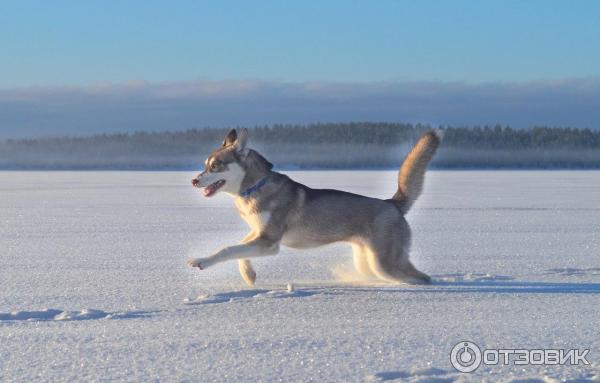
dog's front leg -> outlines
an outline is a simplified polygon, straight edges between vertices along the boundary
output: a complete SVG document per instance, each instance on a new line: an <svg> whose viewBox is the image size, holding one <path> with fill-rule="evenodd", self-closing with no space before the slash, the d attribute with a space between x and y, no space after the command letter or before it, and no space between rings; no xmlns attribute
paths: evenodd
<svg viewBox="0 0 600 383"><path fill-rule="evenodd" d="M257 275L249 259L238 259L239 266L239 270L240 274L247 285L251 287L254 286L256 279ZM249 242L259 235L253 231L252 231L244 237L241 242L243 244Z"/></svg>
<svg viewBox="0 0 600 383"><path fill-rule="evenodd" d="M272 241L265 237L259 236L259 237L244 244L227 247L221 250L212 256L204 258L192 258L188 260L188 264L192 267L197 267L201 270L212 266L218 263L230 260L256 257L261 256L274 255L278 253L279 249L279 241Z"/></svg>

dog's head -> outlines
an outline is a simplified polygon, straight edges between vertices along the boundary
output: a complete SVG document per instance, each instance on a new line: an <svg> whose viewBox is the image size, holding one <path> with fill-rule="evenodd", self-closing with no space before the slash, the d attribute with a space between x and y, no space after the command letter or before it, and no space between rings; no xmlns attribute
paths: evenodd
<svg viewBox="0 0 600 383"><path fill-rule="evenodd" d="M192 180L193 187L204 188L204 196L210 197L221 191L225 191L234 194L238 193L246 173L242 164L248 153L246 148L248 133L247 129L242 129L239 133L233 128L226 136L221 147L211 153L205 162L205 170Z"/></svg>
<svg viewBox="0 0 600 383"><path fill-rule="evenodd" d="M272 165L256 152L247 148L248 138L248 130L244 128L239 130L233 129L227 134L221 146L210 154L205 162L205 170L192 180L193 187L204 188L204 195L209 198L221 190L233 195L239 195L242 187L249 187L244 183L252 183L262 176L272 168Z"/></svg>

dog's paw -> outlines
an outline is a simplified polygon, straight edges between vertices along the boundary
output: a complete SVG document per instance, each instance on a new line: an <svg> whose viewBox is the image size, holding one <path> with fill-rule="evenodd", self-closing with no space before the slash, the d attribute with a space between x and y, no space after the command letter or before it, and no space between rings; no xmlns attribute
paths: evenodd
<svg viewBox="0 0 600 383"><path fill-rule="evenodd" d="M188 258L187 263L190 267L195 267L201 270L205 269L204 268L203 263L203 259L201 258Z"/></svg>

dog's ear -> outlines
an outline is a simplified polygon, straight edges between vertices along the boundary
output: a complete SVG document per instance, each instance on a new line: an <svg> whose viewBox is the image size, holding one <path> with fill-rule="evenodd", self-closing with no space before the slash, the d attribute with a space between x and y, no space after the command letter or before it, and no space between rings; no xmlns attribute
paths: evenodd
<svg viewBox="0 0 600 383"><path fill-rule="evenodd" d="M222 147L226 147L232 145L236 142L238 134L237 136L237 134L236 129L231 129L226 136L222 144Z"/></svg>
<svg viewBox="0 0 600 383"><path fill-rule="evenodd" d="M237 138L234 143L233 145L234 145L236 151L241 154L247 154L246 146L248 141L248 129L244 128L240 130L239 134L237 134Z"/></svg>

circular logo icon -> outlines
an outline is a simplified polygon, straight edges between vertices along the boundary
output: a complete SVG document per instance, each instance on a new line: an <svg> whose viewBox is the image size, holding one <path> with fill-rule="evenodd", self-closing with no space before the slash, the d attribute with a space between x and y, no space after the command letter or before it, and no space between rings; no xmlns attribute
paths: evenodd
<svg viewBox="0 0 600 383"><path fill-rule="evenodd" d="M475 371L480 365L482 361L482 356L480 348L474 343L468 341L464 341L455 345L452 350L450 355L451 363L456 370L463 373L469 373Z"/></svg>

